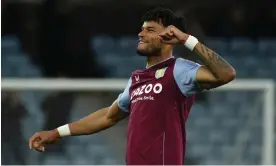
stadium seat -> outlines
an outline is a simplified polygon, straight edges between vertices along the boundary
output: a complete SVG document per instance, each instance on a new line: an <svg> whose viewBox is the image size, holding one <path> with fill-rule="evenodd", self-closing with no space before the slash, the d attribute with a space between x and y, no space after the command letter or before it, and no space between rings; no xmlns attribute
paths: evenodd
<svg viewBox="0 0 276 166"><path fill-rule="evenodd" d="M69 163L67 159L65 157L56 155L47 155L45 159L44 160L43 164L46 165L68 165Z"/></svg>
<svg viewBox="0 0 276 166"><path fill-rule="evenodd" d="M91 43L91 47L96 51L97 55L97 56L101 56L106 53L112 52L114 51L115 43L114 39L108 36L99 36L92 38Z"/></svg>
<svg viewBox="0 0 276 166"><path fill-rule="evenodd" d="M191 154L193 154L193 155L198 157L201 158L205 155L209 153L211 153L212 149L212 146L209 144L210 145L206 144L208 145L204 144L196 144L198 145L194 145L193 149L191 150Z"/></svg>
<svg viewBox="0 0 276 166"><path fill-rule="evenodd" d="M264 56L265 55L271 55L271 56L275 55L276 47L276 41L275 39L267 38L261 38L260 40L259 38L258 47L258 48L260 55Z"/></svg>
<svg viewBox="0 0 276 166"><path fill-rule="evenodd" d="M2 42L1 46L2 52L1 62L2 66L2 76L5 77L40 77L41 73L39 69L35 66L31 64L30 60L28 59L28 55L24 54L21 50L20 42L18 38L15 36L2 36L1 40Z"/></svg>
<svg viewBox="0 0 276 166"><path fill-rule="evenodd" d="M257 43L247 38L234 38L230 41L229 46L229 51L234 54L236 53L240 54L247 55L253 54L257 52Z"/></svg>
<svg viewBox="0 0 276 166"><path fill-rule="evenodd" d="M118 54L122 56L135 57L136 55L136 50L139 40L138 42L138 37L134 37L130 36L132 37L123 37L117 40L116 45L119 49L117 50L119 51Z"/></svg>
<svg viewBox="0 0 276 166"><path fill-rule="evenodd" d="M78 155L80 156L74 156L72 161L71 159L70 166L71 164L74 165L96 165L98 164L94 162L94 158L89 156L88 156ZM89 159L93 158L92 159L92 160Z"/></svg>
<svg viewBox="0 0 276 166"><path fill-rule="evenodd" d="M119 165L117 161L117 160L110 158L105 158L102 162L101 164L104 165Z"/></svg>
<svg viewBox="0 0 276 166"><path fill-rule="evenodd" d="M19 39L15 36L2 36L1 39L1 54L2 56L6 56L8 54L15 54L20 52L20 43Z"/></svg>
<svg viewBox="0 0 276 166"><path fill-rule="evenodd" d="M226 55L227 52L229 48L227 40L224 38L209 38L207 39L206 39L204 43L205 43L206 46L211 48L215 51L222 55Z"/></svg>
<svg viewBox="0 0 276 166"><path fill-rule="evenodd" d="M261 149L260 143L262 138L260 133L262 130L262 124L259 118L255 118L250 126L250 131L247 127L245 131L241 129L248 126L248 116L257 113L255 117L262 117L261 109L255 107L259 104L252 105L252 103L257 103L256 98L252 99L252 95L256 95L256 92L243 92L222 92L208 93L208 102L194 105L187 123L188 153L200 158L200 164L231 164L232 161L223 160L226 155L235 155L235 146L237 146L240 139L241 134L249 134L250 138L257 138L255 139L250 139L250 141L244 140L247 145L249 143L248 156L244 155L238 164L249 164L260 163L251 157L257 155L259 159L260 155L256 151Z"/></svg>

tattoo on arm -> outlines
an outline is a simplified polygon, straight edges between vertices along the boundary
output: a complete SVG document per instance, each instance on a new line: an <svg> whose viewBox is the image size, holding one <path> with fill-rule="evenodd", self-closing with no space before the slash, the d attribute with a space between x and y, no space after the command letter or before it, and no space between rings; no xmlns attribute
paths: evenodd
<svg viewBox="0 0 276 166"><path fill-rule="evenodd" d="M222 58L215 52L208 48L202 44L200 46L201 52L200 56L203 61L207 67L209 67L216 78L219 78L219 73L221 69L231 69L232 67Z"/></svg>
<svg viewBox="0 0 276 166"><path fill-rule="evenodd" d="M202 52L207 54L208 60L210 60L210 63L214 63L214 64L219 66L217 67L228 68L230 67L228 63L224 60L215 52L211 50L202 44L201 43L201 48Z"/></svg>

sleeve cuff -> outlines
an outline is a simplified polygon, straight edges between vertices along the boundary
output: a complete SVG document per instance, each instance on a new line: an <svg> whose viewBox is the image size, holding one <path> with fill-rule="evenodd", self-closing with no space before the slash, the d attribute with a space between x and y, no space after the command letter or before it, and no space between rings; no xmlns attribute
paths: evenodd
<svg viewBox="0 0 276 166"><path fill-rule="evenodd" d="M122 93L118 96L118 104L119 108L125 112L129 112L128 108L126 108L128 107L124 105L121 99Z"/></svg>

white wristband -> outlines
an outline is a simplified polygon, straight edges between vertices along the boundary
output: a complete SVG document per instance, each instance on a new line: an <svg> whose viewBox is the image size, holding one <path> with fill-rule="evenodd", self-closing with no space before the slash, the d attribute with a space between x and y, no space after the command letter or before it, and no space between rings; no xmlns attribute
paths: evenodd
<svg viewBox="0 0 276 166"><path fill-rule="evenodd" d="M194 48L199 41L198 40L198 39L193 36L190 35L184 45L185 45L185 48L186 46L189 50L193 51Z"/></svg>
<svg viewBox="0 0 276 166"><path fill-rule="evenodd" d="M59 133L60 137L69 136L71 135L70 129L68 124L61 126L57 128L57 129Z"/></svg>

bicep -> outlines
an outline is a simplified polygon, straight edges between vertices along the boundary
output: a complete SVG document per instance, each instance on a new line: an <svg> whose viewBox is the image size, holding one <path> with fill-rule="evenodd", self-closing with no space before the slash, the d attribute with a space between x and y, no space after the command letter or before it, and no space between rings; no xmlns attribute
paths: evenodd
<svg viewBox="0 0 276 166"><path fill-rule="evenodd" d="M205 66L201 66L198 70L196 74L196 81L198 85L199 88L202 89L210 89L218 87L222 85L210 70Z"/></svg>

